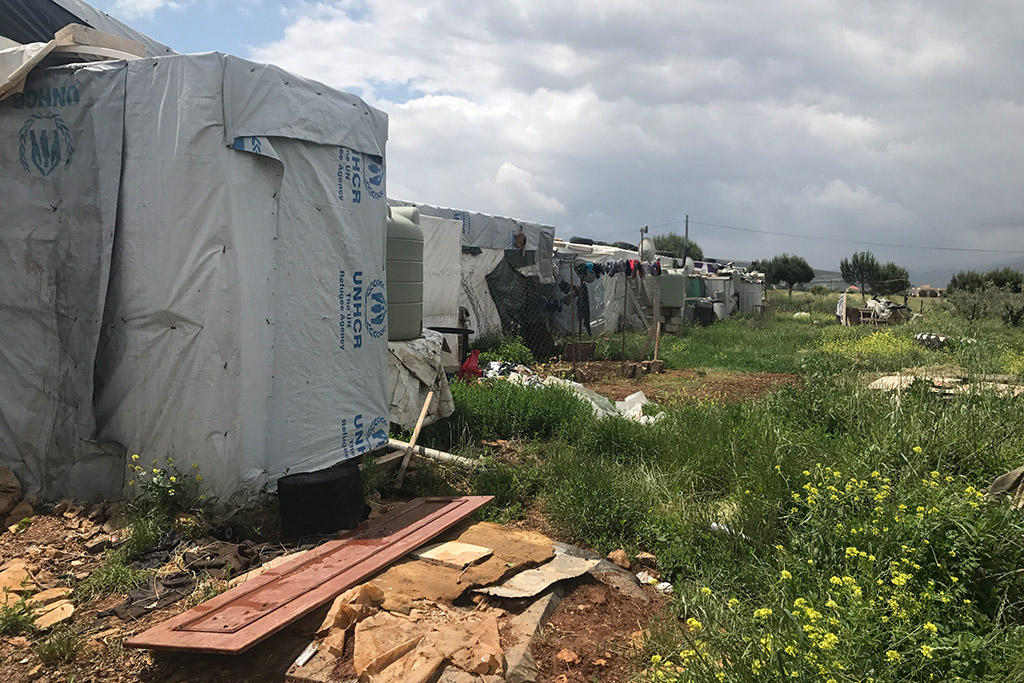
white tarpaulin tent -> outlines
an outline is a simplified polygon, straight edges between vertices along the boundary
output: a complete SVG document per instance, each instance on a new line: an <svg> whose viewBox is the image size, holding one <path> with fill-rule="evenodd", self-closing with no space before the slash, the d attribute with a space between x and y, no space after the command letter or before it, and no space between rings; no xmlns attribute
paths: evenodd
<svg viewBox="0 0 1024 683"><path fill-rule="evenodd" d="M171 56L37 70L29 76L24 92L0 102L0 279L0 465L10 465L27 489L48 498L117 496L123 485L122 451L106 444L115 441L147 458L174 456L181 463L197 463L214 494L223 495L272 480L286 472L318 469L385 443L388 429L385 366L387 336L384 285L386 116L356 98L271 67L219 54Z"/></svg>

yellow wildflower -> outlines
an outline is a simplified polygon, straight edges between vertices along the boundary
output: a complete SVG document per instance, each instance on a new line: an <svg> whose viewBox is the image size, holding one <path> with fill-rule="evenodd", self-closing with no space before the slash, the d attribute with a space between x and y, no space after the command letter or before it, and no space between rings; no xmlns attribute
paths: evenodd
<svg viewBox="0 0 1024 683"><path fill-rule="evenodd" d="M930 659L933 658L933 648L927 645L921 645L921 652L923 656Z"/></svg>
<svg viewBox="0 0 1024 683"><path fill-rule="evenodd" d="M792 574L787 570L782 570L780 574L780 575L783 580L787 580L792 578Z"/></svg>
<svg viewBox="0 0 1024 683"><path fill-rule="evenodd" d="M899 663L902 659L901 655L895 650L888 650L885 654L887 661L891 663Z"/></svg>
<svg viewBox="0 0 1024 683"><path fill-rule="evenodd" d="M139 455L137 454L133 454L131 457L132 461L138 461L139 459Z"/></svg>
<svg viewBox="0 0 1024 683"><path fill-rule="evenodd" d="M703 629L703 623L696 619L691 617L686 620L686 624L688 628L691 632L698 632Z"/></svg>

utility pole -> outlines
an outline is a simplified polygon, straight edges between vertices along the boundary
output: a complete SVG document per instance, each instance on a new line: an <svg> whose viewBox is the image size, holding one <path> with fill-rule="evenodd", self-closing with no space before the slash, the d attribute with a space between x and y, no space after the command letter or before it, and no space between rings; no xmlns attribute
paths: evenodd
<svg viewBox="0 0 1024 683"><path fill-rule="evenodd" d="M683 253L684 267L685 265L685 261L688 256L689 247L688 224L689 224L688 215L685 215L684 248L684 255Z"/></svg>

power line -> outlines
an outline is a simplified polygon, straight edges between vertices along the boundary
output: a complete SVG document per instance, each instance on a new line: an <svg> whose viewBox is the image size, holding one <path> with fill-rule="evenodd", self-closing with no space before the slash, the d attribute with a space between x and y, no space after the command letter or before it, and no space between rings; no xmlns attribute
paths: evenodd
<svg viewBox="0 0 1024 683"><path fill-rule="evenodd" d="M870 246L877 246L895 248L923 249L952 252L962 252L1008 254L1024 254L1024 250L991 249L940 246L921 244L900 244L839 238L774 231L695 220L691 219L691 224L765 235L782 236L805 239ZM649 226L653 228L662 227L682 223L684 219L676 220Z"/></svg>

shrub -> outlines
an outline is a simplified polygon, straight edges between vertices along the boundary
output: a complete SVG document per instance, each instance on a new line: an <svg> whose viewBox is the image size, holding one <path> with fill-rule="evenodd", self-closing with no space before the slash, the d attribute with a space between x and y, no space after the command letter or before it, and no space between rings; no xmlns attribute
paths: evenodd
<svg viewBox="0 0 1024 683"><path fill-rule="evenodd" d="M484 366L490 362L506 362L516 364L529 364L535 362L532 353L519 337L504 338L489 350L481 353L479 359L480 366Z"/></svg>

